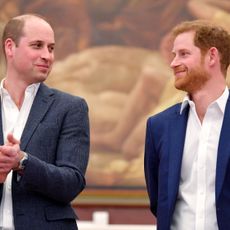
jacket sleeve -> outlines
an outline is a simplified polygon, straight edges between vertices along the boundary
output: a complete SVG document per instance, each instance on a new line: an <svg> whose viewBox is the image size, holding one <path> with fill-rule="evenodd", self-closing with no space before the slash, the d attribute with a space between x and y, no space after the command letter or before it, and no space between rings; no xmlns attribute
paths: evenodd
<svg viewBox="0 0 230 230"><path fill-rule="evenodd" d="M150 117L147 122L146 133L145 144L144 165L145 175L147 190L149 196L150 202L150 208L152 213L156 216L157 216L157 210L158 190L158 169L159 165L157 153L154 144L152 121Z"/></svg>
<svg viewBox="0 0 230 230"><path fill-rule="evenodd" d="M30 148L28 148L28 161L24 171L24 173L19 183L25 190L35 192L47 197L61 202L68 203L76 197L85 187L85 174L88 162L89 152L89 128L88 107L84 99L73 101L65 112L61 119L61 123L57 129L53 134L48 131L44 135L52 135L53 138L49 138L49 143L45 136L40 138L46 143L46 147L37 146L37 148L44 151L42 154L44 155L45 150L52 148L53 154L50 156L54 159L50 160L46 155L46 160L39 157L39 153L38 151L34 154L30 153ZM60 108L60 113L62 113L62 108ZM40 145L42 145L41 141Z"/></svg>

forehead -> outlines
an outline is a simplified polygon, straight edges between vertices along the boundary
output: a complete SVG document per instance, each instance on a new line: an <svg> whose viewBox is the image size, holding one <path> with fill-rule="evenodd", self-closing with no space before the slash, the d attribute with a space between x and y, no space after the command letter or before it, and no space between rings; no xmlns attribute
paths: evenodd
<svg viewBox="0 0 230 230"><path fill-rule="evenodd" d="M174 41L173 46L173 50L183 49L185 48L189 49L190 48L195 47L194 40L195 32L193 31L188 31L190 32L185 32L178 35L177 36Z"/></svg>
<svg viewBox="0 0 230 230"><path fill-rule="evenodd" d="M30 40L37 40L44 41L50 43L54 43L55 37L54 39L54 34L53 30L49 24L45 21L39 18L30 18L25 21L25 22L23 30L23 37L25 37L29 39Z"/></svg>

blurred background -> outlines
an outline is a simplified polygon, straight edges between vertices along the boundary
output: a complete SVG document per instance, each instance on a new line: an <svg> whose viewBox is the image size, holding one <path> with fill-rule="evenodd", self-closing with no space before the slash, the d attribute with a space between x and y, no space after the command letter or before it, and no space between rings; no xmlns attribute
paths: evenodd
<svg viewBox="0 0 230 230"><path fill-rule="evenodd" d="M145 131L145 124L148 117L183 99L184 93L175 90L173 86L173 76L169 67L171 48L171 43L168 35L171 28L181 21L196 19L206 19L218 23L230 31L230 0L224 0L87 0L0 0L0 32L10 17L26 13L37 13L45 16L54 28L56 35L56 63L46 83L50 86L85 98L89 106L91 131L91 148L90 159L86 177L87 181L87 188L72 204L81 220L90 221L95 213L99 211L108 214L108 224L138 224L148 225L156 222L150 213L145 187L143 167L143 158ZM0 64L0 77L4 78L4 62L1 49ZM229 84L229 72L227 79Z"/></svg>

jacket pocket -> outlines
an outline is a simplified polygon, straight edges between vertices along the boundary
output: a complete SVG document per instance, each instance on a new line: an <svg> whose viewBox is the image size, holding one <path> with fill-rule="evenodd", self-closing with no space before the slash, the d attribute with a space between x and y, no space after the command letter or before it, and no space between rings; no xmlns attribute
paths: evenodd
<svg viewBox="0 0 230 230"><path fill-rule="evenodd" d="M52 205L54 206L47 206L45 209L45 213L47 220L52 221L58 220L71 219L77 219L77 216L72 208L70 206Z"/></svg>

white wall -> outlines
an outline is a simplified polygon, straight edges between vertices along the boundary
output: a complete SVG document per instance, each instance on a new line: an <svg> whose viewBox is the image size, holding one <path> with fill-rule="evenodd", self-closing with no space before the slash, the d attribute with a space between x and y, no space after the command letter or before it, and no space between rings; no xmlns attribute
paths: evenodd
<svg viewBox="0 0 230 230"><path fill-rule="evenodd" d="M156 226L152 225L117 225L109 224L109 216L108 212L102 211L97 211L99 212L94 212L92 217L92 221L77 221L78 227L79 230L156 230Z"/></svg>

